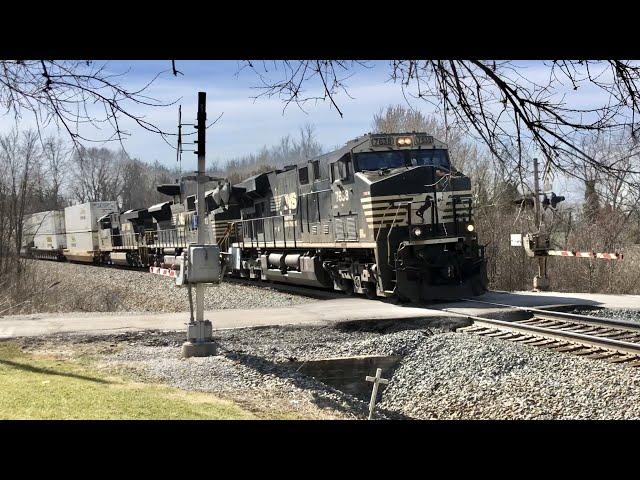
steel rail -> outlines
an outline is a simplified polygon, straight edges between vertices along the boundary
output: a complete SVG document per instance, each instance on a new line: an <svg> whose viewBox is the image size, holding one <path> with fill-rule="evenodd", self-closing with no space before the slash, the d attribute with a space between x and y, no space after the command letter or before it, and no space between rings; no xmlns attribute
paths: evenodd
<svg viewBox="0 0 640 480"><path fill-rule="evenodd" d="M616 319L577 314L566 312L553 311L549 310L532 307L525 307L486 301L469 298L460 298L461 301L480 303L484 304L510 308L532 313L537 313L572 319L599 325L606 324L619 326L640 331L640 325L632 322Z"/></svg>
<svg viewBox="0 0 640 480"><path fill-rule="evenodd" d="M630 355L640 355L640 343L635 343L603 337L539 326L520 323L516 321L512 322L481 317L451 311L447 309L442 309L442 311L472 320L473 324L469 327L462 327L467 328L475 326L483 326L509 332L516 332L524 334L530 334L560 341L569 341L591 347L596 347L611 350Z"/></svg>

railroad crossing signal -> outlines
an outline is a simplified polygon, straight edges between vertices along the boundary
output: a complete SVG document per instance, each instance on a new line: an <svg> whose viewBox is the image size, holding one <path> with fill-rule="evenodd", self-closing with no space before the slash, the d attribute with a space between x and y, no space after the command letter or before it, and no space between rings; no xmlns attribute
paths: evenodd
<svg viewBox="0 0 640 480"><path fill-rule="evenodd" d="M373 412L375 408L379 384L388 384L390 380L381 378L382 374L382 369L377 368L375 377L370 376L366 376L366 381L373 382L373 386L371 398L369 406L369 414L368 419L371 420L373 416Z"/></svg>
<svg viewBox="0 0 640 480"><path fill-rule="evenodd" d="M533 280L533 287L534 291L548 290L549 284L547 273L547 256L555 256L617 260L623 259L623 255L617 252L603 253L568 250L557 250L551 249L549 233L545 231L542 224L543 211L548 209L556 210L557 204L565 200L565 196L560 196L551 191L551 182L547 182L544 193L540 190L539 183L538 158L534 158L534 190L533 195L525 196L516 203L535 208L535 223L537 231L533 233L519 234L511 234L511 246L523 247L528 257L536 257L538 262L538 273ZM544 177L549 178L548 170Z"/></svg>
<svg viewBox="0 0 640 480"><path fill-rule="evenodd" d="M549 207L551 207L554 211L557 207L557 204L565 200L565 196L558 196L553 192L551 192L551 197L549 198L545 193L542 203L542 205L545 210Z"/></svg>

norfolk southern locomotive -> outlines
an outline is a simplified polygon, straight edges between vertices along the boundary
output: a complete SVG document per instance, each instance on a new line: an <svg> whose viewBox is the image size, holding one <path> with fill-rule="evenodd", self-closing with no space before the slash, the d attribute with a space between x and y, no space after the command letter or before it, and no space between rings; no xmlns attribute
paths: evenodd
<svg viewBox="0 0 640 480"><path fill-rule="evenodd" d="M199 222L207 230L210 242L220 244L227 275L339 290L374 297L394 297L418 302L480 294L486 290L486 267L483 247L479 245L472 218L472 196L470 179L451 166L446 145L428 134L411 132L402 134L368 134L348 142L344 147L305 162L254 176L232 186L228 183L212 181L205 196L207 215L201 223L196 214L195 185L184 182L159 186L158 191L172 197L169 201L143 209L109 213L98 219L98 246L86 251L86 261L141 266L171 266L187 245L195 241ZM85 253L64 251L78 261Z"/></svg>

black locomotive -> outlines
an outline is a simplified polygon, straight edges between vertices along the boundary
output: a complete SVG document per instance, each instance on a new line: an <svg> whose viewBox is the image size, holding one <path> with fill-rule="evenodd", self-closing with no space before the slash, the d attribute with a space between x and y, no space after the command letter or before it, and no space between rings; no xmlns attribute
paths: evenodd
<svg viewBox="0 0 640 480"><path fill-rule="evenodd" d="M470 180L451 165L446 145L428 134L412 132L403 134L368 134L348 142L344 147L305 162L254 176L234 185L212 179L205 193L206 218L197 219L195 183L183 179L178 183L158 186L158 191L170 197L166 202L140 209L109 213L98 219L94 246L77 252L68 250L74 260L144 267L176 267L176 258L190 243L196 243L198 228L206 228L209 243L220 244L227 275L333 289L375 297L395 297L417 302L476 295L485 291L487 283L484 250L478 243L472 217L472 196Z"/></svg>
<svg viewBox="0 0 640 480"><path fill-rule="evenodd" d="M350 141L342 148L303 163L252 177L234 186L227 204L214 202L214 209L239 208L240 219L234 222L225 245L229 253L228 265L231 273L244 277L329 288L376 297L394 296L414 301L428 301L480 294L486 290L486 267L483 247L479 246L472 218L472 197L470 179L451 166L446 145L426 133L368 134Z"/></svg>

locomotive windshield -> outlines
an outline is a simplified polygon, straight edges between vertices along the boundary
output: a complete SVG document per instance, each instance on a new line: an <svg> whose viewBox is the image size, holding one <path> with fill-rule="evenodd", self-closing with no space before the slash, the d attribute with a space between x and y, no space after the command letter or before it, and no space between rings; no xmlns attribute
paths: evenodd
<svg viewBox="0 0 640 480"><path fill-rule="evenodd" d="M363 152L355 155L358 171L366 171L398 168L406 166L418 166L422 165L439 167L447 169L450 169L447 151L442 149L426 149L422 150L401 150L382 152Z"/></svg>

